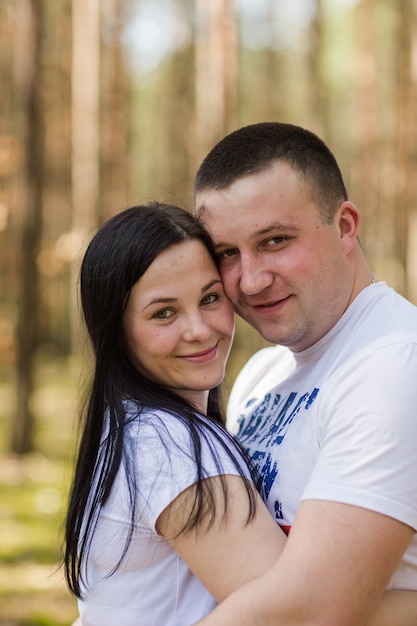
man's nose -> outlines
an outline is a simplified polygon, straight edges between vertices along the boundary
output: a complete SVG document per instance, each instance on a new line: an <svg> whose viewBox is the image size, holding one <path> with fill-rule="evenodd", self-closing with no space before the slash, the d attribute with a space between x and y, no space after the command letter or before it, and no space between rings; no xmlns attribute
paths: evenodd
<svg viewBox="0 0 417 626"><path fill-rule="evenodd" d="M267 266L263 257L259 255L251 254L253 255L241 255L240 280L240 288L243 293L247 295L255 295L260 293L271 285L273 281L273 273Z"/></svg>

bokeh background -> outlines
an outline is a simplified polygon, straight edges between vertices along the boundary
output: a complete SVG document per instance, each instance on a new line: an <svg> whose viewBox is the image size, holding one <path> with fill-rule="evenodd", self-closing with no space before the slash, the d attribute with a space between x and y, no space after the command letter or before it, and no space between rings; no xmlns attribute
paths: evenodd
<svg viewBox="0 0 417 626"><path fill-rule="evenodd" d="M80 329L76 288L78 266L86 243L104 219L132 204L157 199L192 209L192 181L200 160L223 135L240 126L263 120L279 120L302 125L320 134L333 150L343 170L350 196L362 213L361 240L375 274L417 304L417 0L0 0L0 626L65 626L76 616L76 604L66 591L59 565L61 529L77 431L78 410L89 371L84 337ZM249 355L264 344L240 321L228 373L229 384Z"/></svg>

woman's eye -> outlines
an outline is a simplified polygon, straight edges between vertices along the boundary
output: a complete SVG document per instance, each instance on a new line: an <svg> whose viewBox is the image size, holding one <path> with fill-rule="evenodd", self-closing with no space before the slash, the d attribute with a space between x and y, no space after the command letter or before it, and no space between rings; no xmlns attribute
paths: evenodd
<svg viewBox="0 0 417 626"><path fill-rule="evenodd" d="M218 300L218 295L216 294L210 294L206 296L201 300L201 304L204 305L211 304Z"/></svg>
<svg viewBox="0 0 417 626"><path fill-rule="evenodd" d="M159 319L166 319L174 315L174 312L170 309L162 309L164 310L157 311L153 316L154 318Z"/></svg>

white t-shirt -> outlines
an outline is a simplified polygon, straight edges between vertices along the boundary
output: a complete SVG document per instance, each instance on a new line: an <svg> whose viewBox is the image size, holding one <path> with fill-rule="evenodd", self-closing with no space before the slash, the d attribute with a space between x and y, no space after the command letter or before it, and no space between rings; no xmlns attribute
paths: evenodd
<svg viewBox="0 0 417 626"><path fill-rule="evenodd" d="M293 353L289 349L278 346L261 350L249 361L238 378L232 391L228 411L228 426L249 452L260 473L263 492L270 512L282 527L291 527L300 502L304 499L316 499L341 502L366 508L395 518L417 530L417 308L381 282L363 289L333 329L317 343L303 352ZM412 541L388 587L417 590L417 534Z"/></svg>
<svg viewBox="0 0 417 626"><path fill-rule="evenodd" d="M196 469L189 432L181 421L168 413L147 411L128 425L125 437L129 442L137 479L137 506L133 535L125 558L113 574L109 576L123 552L131 518L130 496L127 487L124 468L120 468L109 498L104 507L94 535L86 573L88 585L83 600L78 603L83 626L187 626L195 623L215 607L215 600L165 539L156 533L155 524L162 511L184 490L196 482ZM213 435L207 432L207 441L202 437L202 467L206 477L222 473L237 475L238 471ZM216 462L211 446L216 450L221 469ZM245 468L245 475L250 476Z"/></svg>

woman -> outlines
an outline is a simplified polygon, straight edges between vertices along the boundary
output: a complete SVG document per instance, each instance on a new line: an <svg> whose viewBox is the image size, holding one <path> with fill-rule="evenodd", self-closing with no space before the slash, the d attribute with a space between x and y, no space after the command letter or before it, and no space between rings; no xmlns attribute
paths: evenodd
<svg viewBox="0 0 417 626"><path fill-rule="evenodd" d="M243 452L224 429L219 390L234 333L233 308L225 296L208 235L189 214L176 207L154 204L137 206L116 215L100 229L88 247L81 268L81 299L85 322L95 354L95 367L67 518L65 566L69 587L78 598L83 625L185 625L195 623L235 588L265 570L278 556L285 538L260 502L248 472Z"/></svg>
<svg viewBox="0 0 417 626"><path fill-rule="evenodd" d="M245 454L224 429L219 390L234 333L233 310L223 291L213 249L207 234L192 216L176 207L154 203L125 210L109 220L98 232L87 249L81 268L81 299L85 322L95 355L95 366L66 523L65 572L70 589L78 598L83 626L129 625L182 626L193 625L233 590L268 569L280 555L285 539L254 489ZM409 626L401 597L387 594L386 606L371 626Z"/></svg>

